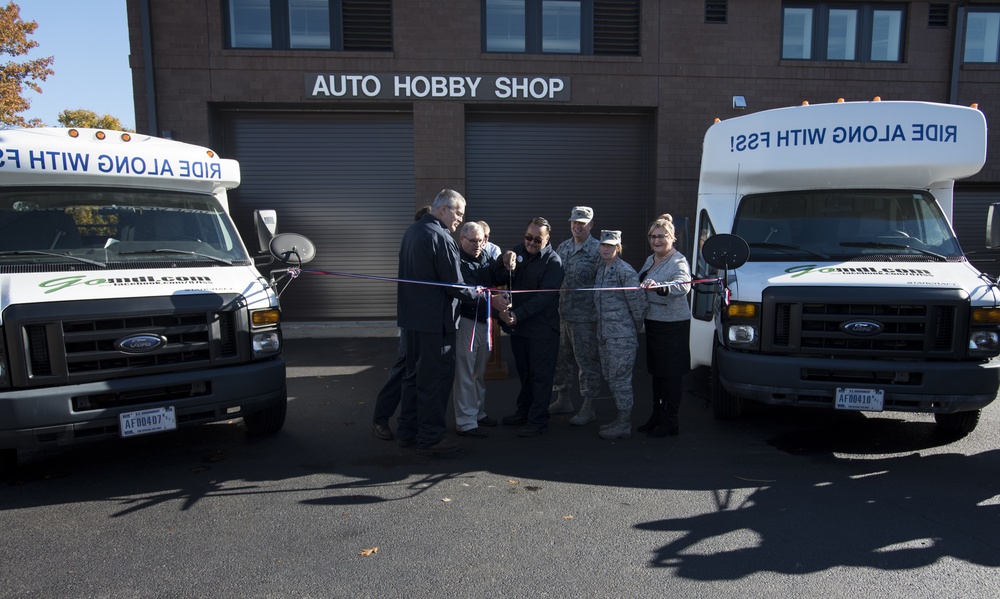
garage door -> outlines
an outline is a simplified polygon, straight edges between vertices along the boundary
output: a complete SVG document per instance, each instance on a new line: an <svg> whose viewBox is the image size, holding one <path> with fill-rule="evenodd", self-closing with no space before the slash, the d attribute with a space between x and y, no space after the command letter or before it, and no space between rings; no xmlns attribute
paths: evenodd
<svg viewBox="0 0 1000 599"><path fill-rule="evenodd" d="M470 114L466 126L467 220L486 220L492 228L491 240L507 250L520 242L529 221L538 215L547 218L553 226L553 246L571 237L568 220L573 205L588 205L595 209L594 235L598 237L600 229L623 230L624 258L638 269L648 252L645 236L649 220L647 207L652 205L654 144L653 121L650 115L559 114L549 115L506 113Z"/></svg>
<svg viewBox="0 0 1000 599"><path fill-rule="evenodd" d="M408 114L347 114L232 111L223 113L225 156L241 162L242 184L232 194L231 205L238 228L249 245L256 245L252 219L255 209L276 209L280 231L306 234L317 246L317 257L305 269L395 277L397 272L399 233L412 223L415 196L412 116ZM284 319L292 320L395 318L396 284L323 275L305 274L292 283L281 297Z"/></svg>
<svg viewBox="0 0 1000 599"><path fill-rule="evenodd" d="M1000 202L1000 190L964 190L956 189L954 193L954 220L953 225L957 236L969 260L980 270L996 277L1000 274L1000 249L987 249L985 244L987 216L990 204Z"/></svg>

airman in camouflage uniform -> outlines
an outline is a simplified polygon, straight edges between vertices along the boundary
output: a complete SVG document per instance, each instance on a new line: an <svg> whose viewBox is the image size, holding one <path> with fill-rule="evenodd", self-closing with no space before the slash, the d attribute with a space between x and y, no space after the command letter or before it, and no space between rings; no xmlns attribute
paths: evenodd
<svg viewBox="0 0 1000 599"><path fill-rule="evenodd" d="M639 334L647 308L647 297L639 288L638 274L628 263L621 259L621 232L605 230L601 232L600 250L602 263L597 269L594 288L611 288L632 287L636 289L593 292L597 317L597 335L600 361L603 375L608 382L618 410L618 415L614 421L601 426L598 434L605 439L628 438L631 434L631 413L634 399L632 381Z"/></svg>
<svg viewBox="0 0 1000 599"><path fill-rule="evenodd" d="M573 406L570 398L575 371L579 370L578 378L583 402L581 409L570 421L574 425L587 424L595 419L592 405L594 399L600 392L600 365L597 352L596 317L592 291L569 291L573 289L591 288L600 259L598 240L590 235L594 213L591 207L578 206L573 208L569 219L572 237L561 243L556 250L562 261L565 272L565 276L559 301L559 310L561 322L560 346L553 388L555 399L549 409L550 414L573 413Z"/></svg>

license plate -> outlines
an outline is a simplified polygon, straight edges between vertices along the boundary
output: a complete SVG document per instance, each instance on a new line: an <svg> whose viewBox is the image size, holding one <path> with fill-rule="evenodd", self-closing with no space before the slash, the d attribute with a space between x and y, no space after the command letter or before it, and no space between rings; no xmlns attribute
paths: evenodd
<svg viewBox="0 0 1000 599"><path fill-rule="evenodd" d="M177 429L174 407L155 408L119 414L120 428L120 434L122 438Z"/></svg>
<svg viewBox="0 0 1000 599"><path fill-rule="evenodd" d="M835 408L843 410L872 411L883 411L884 394L883 390L851 388L837 388L836 393L836 397Z"/></svg>

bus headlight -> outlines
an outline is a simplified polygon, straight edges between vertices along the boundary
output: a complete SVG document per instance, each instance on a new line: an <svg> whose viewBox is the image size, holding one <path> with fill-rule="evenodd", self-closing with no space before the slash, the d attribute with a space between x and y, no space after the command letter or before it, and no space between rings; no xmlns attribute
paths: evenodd
<svg viewBox="0 0 1000 599"><path fill-rule="evenodd" d="M733 345L745 346L757 343L757 333L755 325L747 324L730 324L728 331L728 342Z"/></svg>
<svg viewBox="0 0 1000 599"><path fill-rule="evenodd" d="M994 330L980 330L971 330L969 338L968 351L970 357L974 357L987 358L996 356L1000 351L1000 335Z"/></svg>
<svg viewBox="0 0 1000 599"><path fill-rule="evenodd" d="M280 336L277 330L258 332L252 334L252 345L254 357L258 358L276 354L280 352L281 348L281 343Z"/></svg>

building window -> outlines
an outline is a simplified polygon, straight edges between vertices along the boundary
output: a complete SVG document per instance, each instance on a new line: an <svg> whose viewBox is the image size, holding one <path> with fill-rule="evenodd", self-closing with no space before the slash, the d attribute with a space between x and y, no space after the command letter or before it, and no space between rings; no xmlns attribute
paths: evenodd
<svg viewBox="0 0 1000 599"><path fill-rule="evenodd" d="M392 51L391 0L224 0L226 15L228 48L241 49L311 49L358 51Z"/></svg>
<svg viewBox="0 0 1000 599"><path fill-rule="evenodd" d="M639 0L483 0L483 46L485 52L548 54L639 55Z"/></svg>
<svg viewBox="0 0 1000 599"><path fill-rule="evenodd" d="M331 45L330 26L330 9L328 0L288 0L290 43L290 48L330 49Z"/></svg>
<svg viewBox="0 0 1000 599"><path fill-rule="evenodd" d="M964 51L964 62L971 63L997 63L1000 59L1000 8L990 10L970 8L966 18L965 44Z"/></svg>
<svg viewBox="0 0 1000 599"><path fill-rule="evenodd" d="M870 62L901 62L902 56L905 9L901 6L860 4L850 6L838 4L832 6L825 4L787 3L783 9L782 59L825 60Z"/></svg>
<svg viewBox="0 0 1000 599"><path fill-rule="evenodd" d="M229 0L229 30L232 47L253 48L271 48L271 25L269 0Z"/></svg>
<svg viewBox="0 0 1000 599"><path fill-rule="evenodd" d="M579 54L581 50L581 3L577 0L542 0L542 53L568 53Z"/></svg>

